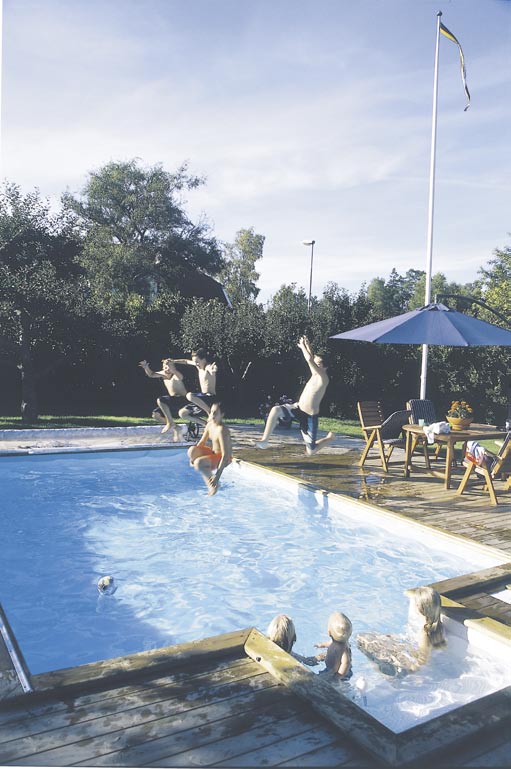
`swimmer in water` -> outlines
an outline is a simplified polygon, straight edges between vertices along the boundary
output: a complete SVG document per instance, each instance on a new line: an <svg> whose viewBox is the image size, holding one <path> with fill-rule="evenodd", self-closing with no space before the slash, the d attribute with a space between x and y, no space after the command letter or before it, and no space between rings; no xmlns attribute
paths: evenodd
<svg viewBox="0 0 511 769"><path fill-rule="evenodd" d="M347 680L352 676L351 655L351 649L349 641L352 631L352 624L348 617L340 612L335 612L330 615L328 622L328 633L331 639L330 642L316 644L316 648L327 648L326 653L317 656L318 661L324 661L326 666L324 671L321 672L332 676L339 675L342 680Z"/></svg>
<svg viewBox="0 0 511 769"><path fill-rule="evenodd" d="M439 593L430 586L405 591L405 595L410 599L408 632L406 636L380 634L372 632L360 634L357 638L357 645L364 654L375 663L383 674L390 676L401 676L416 671L427 662L433 650L445 647L446 641L441 616L441 599Z"/></svg>
<svg viewBox="0 0 511 769"><path fill-rule="evenodd" d="M114 593L116 589L113 576L108 575L102 577L98 580L97 587L100 594L105 594L110 595Z"/></svg>
<svg viewBox="0 0 511 769"><path fill-rule="evenodd" d="M285 651L292 655L298 661L306 665L313 666L318 664L318 659L314 656L306 657L292 651L292 648L297 639L295 627L293 620L287 615L281 614L273 618L267 630L267 635L270 640Z"/></svg>

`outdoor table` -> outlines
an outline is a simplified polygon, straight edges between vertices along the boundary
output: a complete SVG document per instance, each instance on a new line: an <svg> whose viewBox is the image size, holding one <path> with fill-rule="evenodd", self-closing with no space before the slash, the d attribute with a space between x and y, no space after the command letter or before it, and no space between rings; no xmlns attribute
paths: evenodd
<svg viewBox="0 0 511 769"><path fill-rule="evenodd" d="M465 443L472 440L491 440L505 437L508 432L504 429L499 429L495 426L483 424L473 424L466 430L435 434L434 438L436 443L446 446L446 453L445 472L428 468L429 472L436 477L442 478L446 489L450 489L451 472L454 456L454 448L456 443ZM406 435L405 464L404 475L409 478L412 465L412 452L419 437L426 437L422 426L414 424L409 424L402 427Z"/></svg>

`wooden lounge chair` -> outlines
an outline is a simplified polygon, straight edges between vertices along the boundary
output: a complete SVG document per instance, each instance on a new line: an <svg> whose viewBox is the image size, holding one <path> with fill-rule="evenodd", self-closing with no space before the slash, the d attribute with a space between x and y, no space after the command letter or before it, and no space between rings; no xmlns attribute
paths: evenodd
<svg viewBox="0 0 511 769"><path fill-rule="evenodd" d="M409 422L410 411L406 410L396 411L385 419L381 403L377 401L362 401L357 403L358 412L363 434L367 442L358 465L363 466L370 450L375 443L378 447L384 471L388 473L388 462L395 446L404 447L405 442L402 433L402 427Z"/></svg>
<svg viewBox="0 0 511 769"><path fill-rule="evenodd" d="M480 466L466 456L463 462L466 468L465 473L456 493L460 496L465 490L470 476L474 471L478 477L482 477L485 482L483 489L489 493L492 504L497 506L498 502L493 482L497 477L501 477L505 482L505 489L511 489L511 432L508 432L506 437L497 455L487 452L493 459L490 463Z"/></svg>
<svg viewBox="0 0 511 769"><path fill-rule="evenodd" d="M419 419L423 419L425 424L432 424L438 421L434 404L430 399L411 399L407 402L406 407L410 412L410 424L419 424ZM427 468L430 469L430 465L427 439L425 435L423 437L413 435L412 456L419 442L422 444L423 450ZM434 459L437 460L442 447L438 443L435 448Z"/></svg>

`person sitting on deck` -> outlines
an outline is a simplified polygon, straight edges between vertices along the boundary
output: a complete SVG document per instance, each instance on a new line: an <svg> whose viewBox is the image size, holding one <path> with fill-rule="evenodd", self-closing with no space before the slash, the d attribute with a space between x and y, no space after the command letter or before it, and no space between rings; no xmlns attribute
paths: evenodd
<svg viewBox="0 0 511 769"><path fill-rule="evenodd" d="M298 402L274 406L269 413L262 438L255 446L259 449L266 449L270 438L280 419L289 418L299 423L307 455L311 456L333 441L334 436L331 431L324 437L318 440L317 435L320 405L329 382L325 360L321 356L313 354L310 344L306 336L302 336L298 344L310 369L311 375L300 396Z"/></svg>
<svg viewBox="0 0 511 769"><path fill-rule="evenodd" d="M222 471L232 462L232 443L229 429L223 422L224 415L223 408L220 403L216 402L211 406L207 423L202 437L195 446L189 447L188 452L190 463L203 477L207 487L209 497L217 492ZM212 447L206 445L209 440Z"/></svg>
<svg viewBox="0 0 511 769"><path fill-rule="evenodd" d="M406 636L387 635L370 632L357 635L357 644L360 650L375 663L383 674L390 676L401 676L416 671L427 662L433 649L444 647L446 643L441 616L441 598L437 591L427 586L404 592L410 600L409 617L409 628Z"/></svg>
<svg viewBox="0 0 511 769"><path fill-rule="evenodd" d="M348 680L352 675L352 664L351 649L349 641L352 631L352 624L348 617L340 612L335 612L330 615L328 622L328 633L331 639L330 642L316 644L316 648L326 648L327 652L317 656L318 661L325 661L325 670L320 672L332 676L339 675L342 680Z"/></svg>
<svg viewBox="0 0 511 769"><path fill-rule="evenodd" d="M292 651L293 646L297 639L294 621L287 615L281 614L274 617L270 623L267 630L267 635L270 640L285 651L292 655L296 659L303 664L311 666L318 664L318 659L314 656L306 657Z"/></svg>

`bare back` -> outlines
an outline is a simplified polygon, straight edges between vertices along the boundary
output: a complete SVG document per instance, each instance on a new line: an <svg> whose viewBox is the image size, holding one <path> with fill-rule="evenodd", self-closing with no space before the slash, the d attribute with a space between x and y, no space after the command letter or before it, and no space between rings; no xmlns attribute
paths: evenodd
<svg viewBox="0 0 511 769"><path fill-rule="evenodd" d="M209 364L203 369L197 367L201 392L205 394L207 393L212 395L216 394L216 364Z"/></svg>
<svg viewBox="0 0 511 769"><path fill-rule="evenodd" d="M319 414L321 401L326 391L329 382L329 378L325 369L321 371L313 371L310 378L307 382L300 396L298 403L299 408L304 412L310 415L314 415Z"/></svg>

